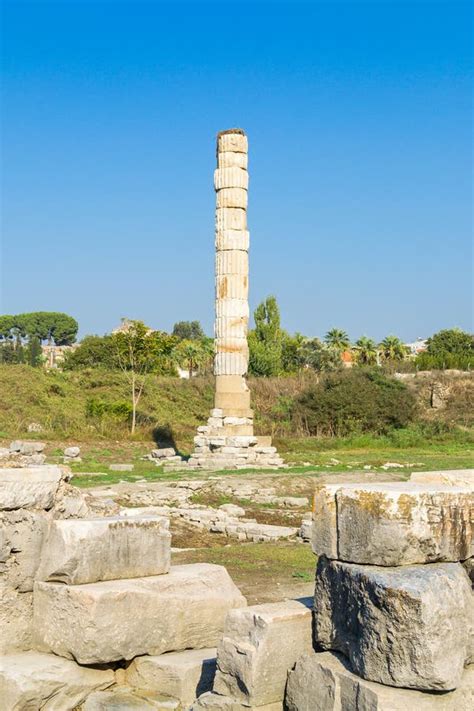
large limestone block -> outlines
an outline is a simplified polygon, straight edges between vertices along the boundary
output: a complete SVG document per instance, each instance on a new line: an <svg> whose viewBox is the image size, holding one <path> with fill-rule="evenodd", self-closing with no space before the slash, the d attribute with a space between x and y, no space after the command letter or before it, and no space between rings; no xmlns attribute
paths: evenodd
<svg viewBox="0 0 474 711"><path fill-rule="evenodd" d="M217 143L218 155L224 152L230 151L233 152L248 153L248 141L247 137L243 132L239 131L240 132L223 132L218 135Z"/></svg>
<svg viewBox="0 0 474 711"><path fill-rule="evenodd" d="M245 209L239 208L216 208L216 221L215 225L217 233L228 230L247 231L247 214Z"/></svg>
<svg viewBox="0 0 474 711"><path fill-rule="evenodd" d="M369 680L389 685L427 690L453 690L459 685L465 662L469 660L472 641L473 598L468 578L460 563L451 563L387 568L349 564L320 557L317 565L314 608L314 623L315 643L325 650L340 651L349 658L355 673Z"/></svg>
<svg viewBox="0 0 474 711"><path fill-rule="evenodd" d="M218 299L216 302L216 319L246 319L248 322L249 314L249 302L243 299L238 300L228 298L230 299Z"/></svg>
<svg viewBox="0 0 474 711"><path fill-rule="evenodd" d="M242 300L246 300L248 296L248 275L244 274L218 274L215 279L216 291L216 301L221 299L226 300L231 299Z"/></svg>
<svg viewBox="0 0 474 711"><path fill-rule="evenodd" d="M248 191L239 187L232 187L230 188L223 188L217 192L216 205L217 208L231 208L233 207L246 209L248 204Z"/></svg>
<svg viewBox="0 0 474 711"><path fill-rule="evenodd" d="M458 487L459 486L470 486L474 488L474 469L461 469L459 470L446 470L419 472L413 472L410 477L410 481L417 483L440 484Z"/></svg>
<svg viewBox="0 0 474 711"><path fill-rule="evenodd" d="M157 656L137 656L126 670L126 680L130 686L159 692L178 699L187 708L202 694L211 690L215 673L216 661L216 648L211 648L169 653Z"/></svg>
<svg viewBox="0 0 474 711"><path fill-rule="evenodd" d="M31 649L32 645L33 597L33 592L19 592L14 588L5 580L0 580L0 655L3 654Z"/></svg>
<svg viewBox="0 0 474 711"><path fill-rule="evenodd" d="M53 506L56 493L64 475L60 467L43 465L20 468L0 468L0 510L11 510L23 508L28 509L49 509Z"/></svg>
<svg viewBox="0 0 474 711"><path fill-rule="evenodd" d="M162 517L147 516L133 519L116 517L76 520L56 520L51 523L43 551L41 563L37 572L37 580L68 583L72 585L117 579L159 575L168 572L170 565L171 536L168 530L169 520Z"/></svg>
<svg viewBox="0 0 474 711"><path fill-rule="evenodd" d="M311 604L309 600L299 601L291 600L286 602L258 605L230 612L226 620L223 638L218 647L217 656L217 669L214 685L214 691L220 694L232 697L248 705L258 706L283 701L288 669L292 667L299 656L312 649L312 619Z"/></svg>
<svg viewBox="0 0 474 711"><path fill-rule="evenodd" d="M114 673L110 670L100 670L81 667L73 661L52 655L30 651L18 654L3 656L0 660L0 707L6 711L63 711L75 709L91 692L109 687L114 681Z"/></svg>
<svg viewBox="0 0 474 711"><path fill-rule="evenodd" d="M313 550L319 555L355 563L392 566L432 562L459 561L470 557L474 551L473 533L474 523L474 490L464 487L398 482L394 483L333 485L316 489L314 504Z"/></svg>
<svg viewBox="0 0 474 711"><path fill-rule="evenodd" d="M215 246L217 251L228 250L236 250L249 251L249 232L245 230L225 229L227 230L220 230L216 232L215 241Z"/></svg>
<svg viewBox="0 0 474 711"><path fill-rule="evenodd" d="M277 702L261 706L251 706L242 703L237 699L212 692L203 694L192 707L192 711L283 711L283 702Z"/></svg>
<svg viewBox="0 0 474 711"><path fill-rule="evenodd" d="M44 539L48 528L48 514L43 511L32 511L24 509L0 512L0 560L1 568L0 575L12 587L21 592L33 591L33 584L40 557Z"/></svg>
<svg viewBox="0 0 474 711"><path fill-rule="evenodd" d="M81 711L179 711L179 702L175 699L170 698L160 694L139 689L134 689L122 686L117 686L105 691L98 691L92 693L81 707Z"/></svg>
<svg viewBox="0 0 474 711"><path fill-rule="evenodd" d="M239 188L247 190L248 188L249 174L245 169L234 167L229 168L217 168L214 173L214 186L216 191L229 188Z"/></svg>
<svg viewBox="0 0 474 711"><path fill-rule="evenodd" d="M386 686L365 680L355 675L344 658L332 652L304 654L297 662L293 670L289 671L285 700L287 711L450 711L470 711L474 704L474 666L465 669L459 688L455 691L441 694L423 692Z"/></svg>
<svg viewBox="0 0 474 711"><path fill-rule="evenodd" d="M236 167L241 168L246 170L248 166L248 157L247 153L226 150L218 153L217 160L218 168L231 168Z"/></svg>
<svg viewBox="0 0 474 711"><path fill-rule="evenodd" d="M240 318L235 318L231 319L227 318L215 318L215 337L222 341L226 338L237 339L246 339L248 328L248 317L244 317Z"/></svg>
<svg viewBox="0 0 474 711"><path fill-rule="evenodd" d="M245 606L246 602L223 566L207 564L171 566L167 575L70 586L56 583L39 582L35 584L34 599L34 632L41 648L85 664L103 663L121 659L130 659L143 654L158 655L168 651L177 651L189 648L215 647L223 631L225 616L230 609Z"/></svg>
<svg viewBox="0 0 474 711"><path fill-rule="evenodd" d="M248 253L244 251L234 250L227 250L225 251L217 251L215 260L216 274L221 275L227 274L232 275L248 275Z"/></svg>

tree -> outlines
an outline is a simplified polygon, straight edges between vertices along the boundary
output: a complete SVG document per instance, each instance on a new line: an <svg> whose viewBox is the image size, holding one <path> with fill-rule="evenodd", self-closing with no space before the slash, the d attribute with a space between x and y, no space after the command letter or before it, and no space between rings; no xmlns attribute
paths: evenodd
<svg viewBox="0 0 474 711"><path fill-rule="evenodd" d="M199 321L181 321L174 324L172 335L182 340L199 340L206 337Z"/></svg>
<svg viewBox="0 0 474 711"><path fill-rule="evenodd" d="M427 340L427 347L426 351L417 356L416 362L417 368L424 369L438 368L443 369L450 368L469 369L474 367L474 335L463 331L458 328L441 330Z"/></svg>
<svg viewBox="0 0 474 711"><path fill-rule="evenodd" d="M199 340L183 340L178 343L175 350L175 358L179 365L186 365L190 379L198 369L205 366L211 362L214 354L213 339L204 338Z"/></svg>
<svg viewBox="0 0 474 711"><path fill-rule="evenodd" d="M342 368L341 353L338 349L321 342L318 338L305 340L301 347L300 353L305 366L310 368L318 372L334 371Z"/></svg>
<svg viewBox="0 0 474 711"><path fill-rule="evenodd" d="M362 336L355 342L355 349L358 363L362 365L373 365L377 364L378 358L378 352L376 342L366 336Z"/></svg>
<svg viewBox="0 0 474 711"><path fill-rule="evenodd" d="M156 368L159 351L159 340L142 321L130 321L127 329L113 333L110 337L118 365L127 377L130 387L132 411L131 433L135 433L136 423L137 407L143 392L148 375Z"/></svg>
<svg viewBox="0 0 474 711"><path fill-rule="evenodd" d="M348 334L343 330L337 328L333 328L327 332L324 339L327 345L335 349L341 353L342 352L350 348L350 340Z"/></svg>
<svg viewBox="0 0 474 711"><path fill-rule="evenodd" d="M296 333L293 337L285 331L282 331L282 369L285 374L298 373L301 369L305 367L305 362L302 351L306 339L301 333Z"/></svg>
<svg viewBox="0 0 474 711"><path fill-rule="evenodd" d="M53 341L57 345L70 345L75 342L78 329L78 323L74 318L64 313L58 312L30 312L11 316L7 315L0 317L0 336L4 338L9 338L19 343L21 339L29 338L27 339L37 338L41 341L47 340L50 345Z"/></svg>
<svg viewBox="0 0 474 711"><path fill-rule="evenodd" d="M270 296L254 310L255 327L249 334L248 340L249 350L249 370L253 375L272 376L280 374L282 370L283 332L280 325L280 315L278 305L275 296Z"/></svg>
<svg viewBox="0 0 474 711"><path fill-rule="evenodd" d="M36 336L31 338L28 345L26 349L27 355L27 361L30 366L35 367L40 367L43 362L43 357L40 339Z"/></svg>
<svg viewBox="0 0 474 711"><path fill-rule="evenodd" d="M64 370L76 370L84 368L98 368L113 369L117 367L114 347L111 335L102 336L90 335L83 338L79 346L73 350L65 353L65 357L62 366Z"/></svg>
<svg viewBox="0 0 474 711"><path fill-rule="evenodd" d="M384 360L402 360L408 356L408 349L399 338L393 335L389 335L379 344L380 354Z"/></svg>

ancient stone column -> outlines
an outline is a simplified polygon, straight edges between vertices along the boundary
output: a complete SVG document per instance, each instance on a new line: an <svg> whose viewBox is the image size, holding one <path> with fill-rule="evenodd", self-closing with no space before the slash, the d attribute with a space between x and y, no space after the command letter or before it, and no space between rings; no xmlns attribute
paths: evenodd
<svg viewBox="0 0 474 711"><path fill-rule="evenodd" d="M245 379L248 368L248 347L247 338L249 314L248 292L249 284L249 266L248 262L249 234L247 227L248 177L247 167L248 157L248 141L242 129L232 129L218 133L217 139L217 167L214 174L214 185L216 193L215 264L216 293L215 308L215 395L214 406L206 425L198 427L194 450L187 464L188 468L219 469L253 467L257 468L280 467L283 463L269 437L255 437L253 426L253 412L250 406L250 392ZM183 467L178 463L166 464L166 469L178 469Z"/></svg>
<svg viewBox="0 0 474 711"><path fill-rule="evenodd" d="M216 192L216 257L215 352L214 371L216 378L215 408L222 409L224 416L252 419L250 407L250 394L244 378L248 368L248 353L247 336L249 312L248 297L249 272L248 263L249 235L247 228L248 174L247 170L248 154L248 142L243 130L236 129L219 133L217 140L217 166L214 176L214 185Z"/></svg>

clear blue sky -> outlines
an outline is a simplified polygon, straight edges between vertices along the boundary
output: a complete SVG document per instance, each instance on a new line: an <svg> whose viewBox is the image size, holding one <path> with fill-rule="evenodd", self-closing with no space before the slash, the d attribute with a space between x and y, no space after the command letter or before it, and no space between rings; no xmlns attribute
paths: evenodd
<svg viewBox="0 0 474 711"><path fill-rule="evenodd" d="M445 327L472 328L471 181L471 3L455 1L299 2L20 2L3 2L3 180L2 313L60 309L78 318L82 335L110 331L122 316L142 319L154 328L171 329L174 321L199 319L210 334L213 320L214 196L215 133L238 125L248 132L250 149L251 308L269 293L277 295L286 329L321 336L332 326L345 328L354 339L364 333L378 339L391 332L410 340Z"/></svg>

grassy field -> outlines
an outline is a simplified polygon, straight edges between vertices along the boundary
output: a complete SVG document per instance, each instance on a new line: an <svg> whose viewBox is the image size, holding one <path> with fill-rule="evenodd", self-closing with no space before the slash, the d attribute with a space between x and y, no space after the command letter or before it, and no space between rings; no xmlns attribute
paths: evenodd
<svg viewBox="0 0 474 711"><path fill-rule="evenodd" d="M178 479L181 473L166 474L152 463L139 459L154 447L172 444L184 455L190 453L196 427L206 421L213 397L213 379L194 378L190 381L154 376L147 384L140 405L139 427L135 435L131 437L126 421L110 414L98 416L91 413L90 403L122 404L128 399L128 388L122 373L90 369L78 372L45 371L24 366L0 365L0 445L5 446L14 438L39 439L47 443L48 462L60 461L63 448L77 443L81 448L82 464L73 466L78 486L85 486L122 481ZM469 468L474 462L474 432L468 416L473 389L473 379L468 375L451 383L453 395L443 410L429 409L430 382L422 378L415 385L423 417L417 424L379 436L366 435L347 438L305 438L292 431L288 417L288 402L304 385L304 378L262 378L250 380L256 416L256 433L272 434L275 444L290 466L289 473L303 475L326 471L341 472L363 470L368 467L375 471L384 471L383 466L388 462L404 464L404 475L415 469ZM134 463L134 472L108 472L110 463ZM39 434L27 433L30 423L40 423L43 429Z"/></svg>

